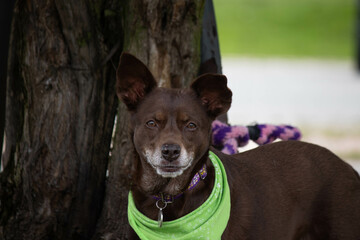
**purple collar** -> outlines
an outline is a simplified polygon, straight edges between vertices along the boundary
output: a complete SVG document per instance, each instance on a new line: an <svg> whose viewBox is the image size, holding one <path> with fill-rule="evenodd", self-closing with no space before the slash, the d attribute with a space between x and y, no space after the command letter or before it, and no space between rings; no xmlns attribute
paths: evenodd
<svg viewBox="0 0 360 240"><path fill-rule="evenodd" d="M201 180L205 179L207 175L207 171L206 164L204 164L202 168L195 174L190 183L187 189L187 190L191 190L196 187L196 186L200 181ZM158 201L160 200L164 203L171 203L176 199L182 196L185 193L181 193L177 195L172 195L161 193L159 194L151 196L156 200Z"/></svg>

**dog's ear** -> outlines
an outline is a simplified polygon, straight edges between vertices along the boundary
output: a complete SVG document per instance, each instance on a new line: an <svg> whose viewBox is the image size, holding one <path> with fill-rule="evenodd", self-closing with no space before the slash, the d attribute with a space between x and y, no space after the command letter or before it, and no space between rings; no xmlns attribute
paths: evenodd
<svg viewBox="0 0 360 240"><path fill-rule="evenodd" d="M195 91L197 95L200 99L202 103L206 108L208 113L211 117L215 118L221 114L227 112L231 105L232 95L231 90L227 86L227 79L224 75L216 74L204 74L199 77L191 84L191 88Z"/></svg>
<svg viewBox="0 0 360 240"><path fill-rule="evenodd" d="M127 107L129 111L134 111L137 105L145 96L148 93L157 86L157 84L153 76L146 66L142 62L132 55L127 53L123 53L120 58L120 62L117 71L116 91L118 98L124 102Z"/></svg>

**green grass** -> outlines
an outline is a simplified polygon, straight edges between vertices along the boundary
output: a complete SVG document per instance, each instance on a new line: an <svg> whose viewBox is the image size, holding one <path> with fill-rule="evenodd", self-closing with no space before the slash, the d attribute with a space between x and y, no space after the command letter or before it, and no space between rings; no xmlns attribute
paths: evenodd
<svg viewBox="0 0 360 240"><path fill-rule="evenodd" d="M356 0L214 0L215 10L219 35L220 47L222 55L241 55L261 57L270 57L274 56L285 57L307 57L322 58L349 59L353 57L354 53L354 41L356 10Z"/></svg>

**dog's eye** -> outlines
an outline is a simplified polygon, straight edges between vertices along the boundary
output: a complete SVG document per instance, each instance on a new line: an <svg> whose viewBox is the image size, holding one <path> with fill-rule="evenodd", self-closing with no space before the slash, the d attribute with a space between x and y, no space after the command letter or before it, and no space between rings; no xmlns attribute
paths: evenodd
<svg viewBox="0 0 360 240"><path fill-rule="evenodd" d="M191 122L189 123L188 123L186 127L187 127L187 129L191 130L195 130L197 127L195 123Z"/></svg>
<svg viewBox="0 0 360 240"><path fill-rule="evenodd" d="M151 120L150 119L147 123L146 121L146 126L150 128L154 128L158 126L157 125L155 121Z"/></svg>

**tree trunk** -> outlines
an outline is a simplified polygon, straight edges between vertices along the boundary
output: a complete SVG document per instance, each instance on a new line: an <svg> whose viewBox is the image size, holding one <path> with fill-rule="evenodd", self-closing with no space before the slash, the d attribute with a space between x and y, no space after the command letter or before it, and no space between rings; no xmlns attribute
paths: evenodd
<svg viewBox="0 0 360 240"><path fill-rule="evenodd" d="M202 13L204 5L204 0L190 1L163 1L159 0L149 1L141 0L143 1L130 1L124 25L124 31L126 32L124 50L135 55L145 63L158 81L160 86L167 87L182 87L186 85L196 77L198 73L200 61L200 44L202 24Z"/></svg>
<svg viewBox="0 0 360 240"><path fill-rule="evenodd" d="M127 179L128 170L131 166L132 147L128 134L128 116L123 104L119 104L112 152L110 152L111 135L118 102L114 92L115 74L119 56L122 50L132 53L147 64L162 87L182 87L187 85L197 76L201 59L200 43L204 0L190 1L144 1L87 0L74 1L46 0L20 1L16 4L12 29L8 79L6 125L6 148L2 161L7 163L1 175L0 239L126 239L127 221L127 197L129 186Z"/></svg>
<svg viewBox="0 0 360 240"><path fill-rule="evenodd" d="M16 5L12 30L8 82L6 126L6 148L4 156L5 168L1 176L1 218L0 239L89 239L93 234L102 206L105 188L105 177L114 116L116 111L117 101L114 90L115 71L110 61L105 62L111 49L121 38L121 24L120 17L116 15L120 8L109 1L66 1L37 0L33 1L18 1Z"/></svg>
<svg viewBox="0 0 360 240"><path fill-rule="evenodd" d="M11 28L12 16L12 12L15 0L10 0L2 2L0 9L0 30L1 34L0 43L0 153L2 153L3 147L3 142L5 123L5 117L6 95L6 87L7 67L7 63L9 47L9 39ZM0 172L2 169L2 165L0 161Z"/></svg>

